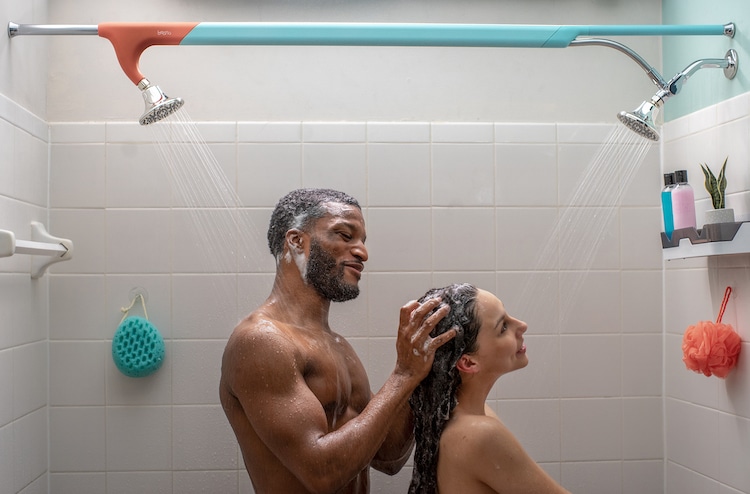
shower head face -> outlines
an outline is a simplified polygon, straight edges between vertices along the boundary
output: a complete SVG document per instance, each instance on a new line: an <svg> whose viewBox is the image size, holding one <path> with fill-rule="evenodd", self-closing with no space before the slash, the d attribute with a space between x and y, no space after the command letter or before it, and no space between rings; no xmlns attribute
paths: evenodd
<svg viewBox="0 0 750 494"><path fill-rule="evenodd" d="M146 110L139 120L140 125L148 125L164 119L178 110L184 105L184 101L180 98L169 98Z"/></svg>
<svg viewBox="0 0 750 494"><path fill-rule="evenodd" d="M617 117L627 128L641 136L654 142L659 141L659 135L655 128L653 117L658 108L652 102L644 101L637 109L632 112L621 111Z"/></svg>
<svg viewBox="0 0 750 494"><path fill-rule="evenodd" d="M144 78L139 85L142 89L142 93L145 103L145 111L138 121L142 125L148 125L161 120L167 117L177 111L183 106L184 102L181 98L169 98L158 86L152 85Z"/></svg>

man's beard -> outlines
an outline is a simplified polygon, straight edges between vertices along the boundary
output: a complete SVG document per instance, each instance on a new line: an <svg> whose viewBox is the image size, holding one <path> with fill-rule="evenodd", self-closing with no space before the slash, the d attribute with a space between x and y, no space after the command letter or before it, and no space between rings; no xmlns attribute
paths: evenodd
<svg viewBox="0 0 750 494"><path fill-rule="evenodd" d="M312 286L326 299L336 302L342 302L354 299L359 295L359 288L357 284L349 284L344 281L344 264L337 265L335 258L322 248L317 241L311 240L310 253L307 265L305 281Z"/></svg>

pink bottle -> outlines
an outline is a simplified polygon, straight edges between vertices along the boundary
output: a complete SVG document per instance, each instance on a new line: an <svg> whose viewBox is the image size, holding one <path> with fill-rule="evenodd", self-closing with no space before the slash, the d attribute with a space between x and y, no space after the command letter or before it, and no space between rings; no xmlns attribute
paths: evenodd
<svg viewBox="0 0 750 494"><path fill-rule="evenodd" d="M675 173L675 179L677 183L671 193L674 228L675 230L683 228L696 228L696 217L695 208L694 191L687 181L687 170L677 170Z"/></svg>

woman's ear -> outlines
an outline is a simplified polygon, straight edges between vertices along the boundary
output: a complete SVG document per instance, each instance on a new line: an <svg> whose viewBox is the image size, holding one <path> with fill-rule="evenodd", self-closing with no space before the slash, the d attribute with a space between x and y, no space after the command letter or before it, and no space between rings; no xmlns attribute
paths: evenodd
<svg viewBox="0 0 750 494"><path fill-rule="evenodd" d="M479 371L479 363L469 354L463 354L459 359L456 364L456 368L461 372L469 374L475 373Z"/></svg>

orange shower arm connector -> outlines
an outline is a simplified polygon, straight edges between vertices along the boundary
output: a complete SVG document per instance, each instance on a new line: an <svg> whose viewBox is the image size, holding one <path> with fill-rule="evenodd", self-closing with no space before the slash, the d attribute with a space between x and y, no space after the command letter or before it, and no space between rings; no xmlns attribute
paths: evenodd
<svg viewBox="0 0 750 494"><path fill-rule="evenodd" d="M137 85L145 78L139 69L139 60L142 53L145 49L153 45L179 45L182 40L198 23L194 22L176 23L102 23L98 25L98 35L109 40L112 44L121 67L130 80Z"/></svg>

